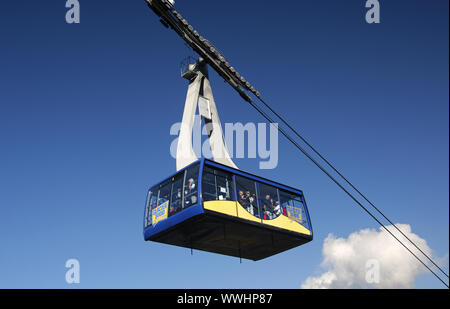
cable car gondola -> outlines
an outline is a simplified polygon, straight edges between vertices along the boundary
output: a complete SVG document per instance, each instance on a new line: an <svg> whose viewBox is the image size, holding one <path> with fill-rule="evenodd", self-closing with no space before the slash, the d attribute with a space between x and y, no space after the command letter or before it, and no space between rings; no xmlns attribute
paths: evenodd
<svg viewBox="0 0 450 309"><path fill-rule="evenodd" d="M306 243L314 239L306 202L302 191L206 159L202 159L191 164L149 190L145 211L144 230L145 240L157 242L257 261Z"/></svg>

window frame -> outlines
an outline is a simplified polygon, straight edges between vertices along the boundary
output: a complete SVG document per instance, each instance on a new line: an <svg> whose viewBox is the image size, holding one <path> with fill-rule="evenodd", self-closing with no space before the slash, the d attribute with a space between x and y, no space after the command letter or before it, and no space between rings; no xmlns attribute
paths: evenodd
<svg viewBox="0 0 450 309"><path fill-rule="evenodd" d="M258 196L258 200L261 200L260 203L261 219L266 221L270 221L275 219L279 217L282 213L281 211L280 214L275 217L271 219L264 219L263 208L263 196L261 196L262 191L260 187L262 185L270 188L276 191L275 195L276 194L277 201L281 209L281 204L279 196L279 187L271 185L272 184L262 183L258 181L257 182L259 191Z"/></svg>
<svg viewBox="0 0 450 309"><path fill-rule="evenodd" d="M235 174L226 170L213 167L206 165L203 169L201 174L202 190L201 194L202 198L202 202L215 201L230 201L237 202L236 191L235 178ZM205 175L211 175L214 177L215 199L205 199L205 193L209 196L214 195L210 192L205 192L204 185ZM221 200L219 199L218 182L218 178L224 179L228 185L227 192L230 196L229 199L225 199ZM208 182L209 185L212 185L212 183Z"/></svg>
<svg viewBox="0 0 450 309"><path fill-rule="evenodd" d="M200 199L201 185L198 181L200 178L202 167L202 161L198 161L193 163L157 184L149 189L147 193L147 198L146 205L144 211L144 230L150 228L154 225L152 221L153 208L151 208L149 193L155 189L156 193L156 200L157 204L158 204L160 197L161 188L166 185L169 185L169 194L168 215L166 220L178 214L191 207L199 204ZM184 203L185 197L184 191L186 183L187 174L189 169L198 169L193 175L195 175L196 181L196 188L197 192L195 194L197 202L192 204L188 207L184 207ZM173 186L175 179L181 176L183 175L182 189L181 210L170 216L170 208L172 201ZM160 206L159 203L156 207ZM150 224L146 223L150 222Z"/></svg>
<svg viewBox="0 0 450 309"><path fill-rule="evenodd" d="M307 229L311 231L312 231L312 227L310 221L308 208L303 194L297 194L289 192L285 190L282 190L278 189L284 194L289 195L288 206L296 208L301 210L302 222L302 223L301 223L297 221L298 223ZM295 201L300 203L303 205L300 207L295 206ZM304 221L307 225L303 224ZM281 192L280 194L279 192L280 196L281 198ZM281 201L280 204L281 206ZM303 217L304 214L304 219Z"/></svg>
<svg viewBox="0 0 450 309"><path fill-rule="evenodd" d="M172 178L169 178L161 183L159 186L157 203L157 207L164 203L160 203L161 193L161 189L168 187L169 188L168 192L168 196L167 201L163 202L166 203L168 200L168 207L170 207L170 203L172 186Z"/></svg>
<svg viewBox="0 0 450 309"><path fill-rule="evenodd" d="M183 206L184 200L184 189L183 191L186 174L186 170L183 170L171 178L171 189L170 193L169 210L168 217L171 217L179 213L184 210ZM171 205L172 207L172 202L174 185L176 181L181 180L179 179L183 180L181 182L181 189L180 206L180 210L175 212L171 214L170 211Z"/></svg>
<svg viewBox="0 0 450 309"><path fill-rule="evenodd" d="M200 194L202 189L201 182L202 168L203 170L202 162L196 162L184 168L184 177L182 189L183 193L183 201L182 208L181 212L195 205L197 205L202 202L201 201L201 194ZM188 178L188 175L189 169L197 169L196 173L192 173L192 175L195 175L195 179L194 179L196 187L196 194L195 192L196 201L197 202L193 203L187 207L185 207L186 198L185 191L187 184L186 182ZM191 194L190 197L194 196L194 194Z"/></svg>
<svg viewBox="0 0 450 309"><path fill-rule="evenodd" d="M160 184L158 184L149 189L147 195L147 199L144 217L144 227L145 229L150 227L153 225L152 218L153 209L152 204L152 200L154 196L156 199L156 203L157 203L159 196Z"/></svg>
<svg viewBox="0 0 450 309"><path fill-rule="evenodd" d="M261 206L261 204L258 197L259 197L259 184L257 180L241 175L233 174L234 175L235 195L235 199L238 204L242 207L250 214L256 218L261 219L262 219ZM256 204L257 214L259 215L252 214L242 205L240 204L238 200L238 196L237 192L238 182L236 179L238 177L247 181L252 182L252 186L254 187L254 191ZM251 205L254 206L256 205Z"/></svg>
<svg viewBox="0 0 450 309"><path fill-rule="evenodd" d="M152 217L151 201L153 194L152 190L150 189L147 194L147 200L145 209L144 220L144 230L152 225L151 215ZM150 225L149 223L150 220Z"/></svg>

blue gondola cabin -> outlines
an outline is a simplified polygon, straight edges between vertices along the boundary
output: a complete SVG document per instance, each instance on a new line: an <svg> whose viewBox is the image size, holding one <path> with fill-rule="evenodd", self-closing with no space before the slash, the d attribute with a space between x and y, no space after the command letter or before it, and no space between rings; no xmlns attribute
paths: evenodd
<svg viewBox="0 0 450 309"><path fill-rule="evenodd" d="M144 240L158 242L183 247L253 260L260 260L306 243L314 239L307 206L302 191L238 170L202 158L149 190L145 209L144 228Z"/></svg>

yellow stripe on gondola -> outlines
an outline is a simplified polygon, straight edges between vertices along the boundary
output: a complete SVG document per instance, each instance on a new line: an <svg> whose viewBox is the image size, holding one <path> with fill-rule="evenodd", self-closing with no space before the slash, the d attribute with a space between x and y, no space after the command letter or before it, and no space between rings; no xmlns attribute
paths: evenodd
<svg viewBox="0 0 450 309"><path fill-rule="evenodd" d="M203 203L203 205L204 209L220 213L231 216L237 217L237 202L231 201L208 201Z"/></svg>
<svg viewBox="0 0 450 309"><path fill-rule="evenodd" d="M262 220L254 216L244 209L238 202L232 201L208 201L203 203L204 210L212 211L230 216L237 217L246 220L256 222L286 230L295 232L307 235L311 235L311 231L306 228L302 225L286 216L281 215L275 219L271 220Z"/></svg>
<svg viewBox="0 0 450 309"><path fill-rule="evenodd" d="M282 215L280 215L280 216L272 220L262 220L262 223L268 225L299 233L309 235L311 235L311 232L302 225L286 216Z"/></svg>
<svg viewBox="0 0 450 309"><path fill-rule="evenodd" d="M262 223L262 221L261 219L254 216L250 213L243 207L237 202L235 202L237 206L238 217L246 220L255 222Z"/></svg>

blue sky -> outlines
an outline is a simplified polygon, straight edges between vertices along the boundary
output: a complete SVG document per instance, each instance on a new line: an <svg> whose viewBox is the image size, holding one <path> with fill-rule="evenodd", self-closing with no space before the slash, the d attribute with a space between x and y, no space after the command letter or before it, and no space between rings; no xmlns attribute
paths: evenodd
<svg viewBox="0 0 450 309"><path fill-rule="evenodd" d="M253 262L197 251L191 256L189 250L142 241L142 219L147 189L175 171L175 160L170 156L169 147L174 137L169 135L170 126L181 119L187 84L179 75L179 62L191 53L174 33L162 27L143 1L81 0L81 24L65 24L65 1L3 1L0 9L0 288L73 288L65 282L65 261L74 257L81 262L81 288L298 288L307 277L320 273L323 241L331 233L341 238L365 228L377 228L376 224L294 147L280 137L278 167L273 170L258 170L258 160L240 159L235 162L244 170L302 189L307 200L315 234L313 242L260 262ZM302 133L395 222L411 225L413 232L424 238L436 257L444 257L449 251L449 180L448 1L381 1L381 24L366 24L364 1L286 1L278 8L268 1L178 1L175 6L205 37L212 41L279 112ZM237 94L214 73L210 77L222 122L260 122L264 121ZM432 275L419 275L415 287L443 287Z"/></svg>

